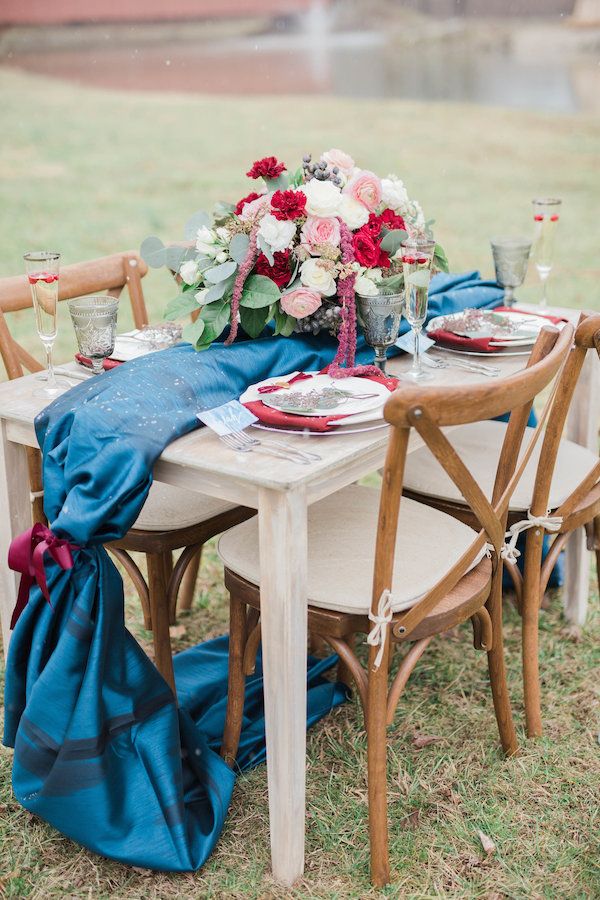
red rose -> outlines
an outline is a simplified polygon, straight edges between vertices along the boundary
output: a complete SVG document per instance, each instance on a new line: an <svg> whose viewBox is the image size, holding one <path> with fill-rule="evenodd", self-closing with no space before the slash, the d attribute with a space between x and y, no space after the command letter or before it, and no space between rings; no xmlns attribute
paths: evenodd
<svg viewBox="0 0 600 900"><path fill-rule="evenodd" d="M284 191L278 190L272 195L271 202L271 210L273 215L279 220L294 220L301 216L306 215L306 195L301 191L286 190Z"/></svg>
<svg viewBox="0 0 600 900"><path fill-rule="evenodd" d="M235 207L234 212L235 215L239 215L242 211L245 204L250 202L264 195L254 192L252 192L240 200Z"/></svg>
<svg viewBox="0 0 600 900"><path fill-rule="evenodd" d="M274 281L280 287L286 286L289 281L291 273L290 268L290 249L282 251L278 251L274 253L274 264L271 266L266 256L262 253L257 257L255 268L256 273L267 277Z"/></svg>
<svg viewBox="0 0 600 900"><path fill-rule="evenodd" d="M391 267L391 263L389 254L385 251L380 250L379 253L378 264L377 262L378 267L387 269Z"/></svg>
<svg viewBox="0 0 600 900"><path fill-rule="evenodd" d="M273 156L255 161L250 170L245 174L251 178L256 179L260 177L271 179L277 178L285 169L285 165L281 163Z"/></svg>
<svg viewBox="0 0 600 900"><path fill-rule="evenodd" d="M362 265L368 268L378 265L380 254L379 244L374 239L369 229L369 225L367 224L357 231L353 236L352 240L355 259Z"/></svg>
<svg viewBox="0 0 600 900"><path fill-rule="evenodd" d="M379 217L380 223L389 230L406 230L404 219L398 215L391 209L387 208L383 212Z"/></svg>

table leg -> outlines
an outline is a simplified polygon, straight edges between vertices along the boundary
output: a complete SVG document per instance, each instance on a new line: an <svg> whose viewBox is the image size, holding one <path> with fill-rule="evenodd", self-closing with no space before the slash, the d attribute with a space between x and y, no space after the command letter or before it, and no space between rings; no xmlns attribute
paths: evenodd
<svg viewBox="0 0 600 900"><path fill-rule="evenodd" d="M268 786L272 865L273 875L280 882L290 886L302 873L304 865L306 713L307 695L306 680L307 612L307 509L306 496L303 490L284 492L260 489L258 510L260 547L262 647L263 658Z"/></svg>
<svg viewBox="0 0 600 900"><path fill-rule="evenodd" d="M567 438L596 452L598 451L598 424L600 420L600 362L595 353L588 352L573 398L567 426ZM565 617L574 624L583 625L586 617L589 591L590 569L590 557L586 547L585 535L582 528L572 534L567 544L565 556L565 579L563 595Z"/></svg>
<svg viewBox="0 0 600 900"><path fill-rule="evenodd" d="M0 526L0 618L2 633L4 656L7 652L10 632L10 621L17 597L19 575L8 568L8 549L13 537L31 527L31 506L29 496L29 478L26 447L9 441L6 436L6 422L0 422L0 509L1 513Z"/></svg>

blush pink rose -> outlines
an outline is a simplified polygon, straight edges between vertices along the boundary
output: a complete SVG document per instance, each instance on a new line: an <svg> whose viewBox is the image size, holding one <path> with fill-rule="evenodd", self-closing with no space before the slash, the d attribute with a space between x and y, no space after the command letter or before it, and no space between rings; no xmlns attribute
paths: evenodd
<svg viewBox="0 0 600 900"><path fill-rule="evenodd" d="M265 206L270 206L270 194L264 194L249 202L245 203L239 216L240 219L245 221L252 218Z"/></svg>
<svg viewBox="0 0 600 900"><path fill-rule="evenodd" d="M350 180L344 189L351 197L361 203L373 213L382 200L382 187L380 179L372 172L366 170L362 170Z"/></svg>
<svg viewBox="0 0 600 900"><path fill-rule="evenodd" d="M339 221L334 217L323 217L309 216L303 226L301 232L301 243L305 245L312 254L316 245L323 244L329 244L336 247L340 244L340 232Z"/></svg>
<svg viewBox="0 0 600 900"><path fill-rule="evenodd" d="M332 148L332 149L322 154L322 158L329 166L338 168L342 174L348 177L352 174L355 164L353 158L348 154L340 149Z"/></svg>
<svg viewBox="0 0 600 900"><path fill-rule="evenodd" d="M303 318L312 314L322 305L322 300L319 293L303 288L299 288L282 296L280 302L282 309L288 314L298 319Z"/></svg>

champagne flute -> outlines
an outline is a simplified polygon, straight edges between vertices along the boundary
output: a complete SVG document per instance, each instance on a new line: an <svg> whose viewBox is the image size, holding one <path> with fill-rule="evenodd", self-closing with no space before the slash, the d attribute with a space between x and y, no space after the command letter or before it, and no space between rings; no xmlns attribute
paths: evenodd
<svg viewBox="0 0 600 900"><path fill-rule="evenodd" d="M32 251L24 255L25 267L31 290L37 331L46 351L47 368L46 385L34 392L34 396L44 397L50 400L62 393L63 389L57 382L54 370L52 352L57 333L57 315L60 254L52 251Z"/></svg>
<svg viewBox="0 0 600 900"><path fill-rule="evenodd" d="M555 198L539 198L532 201L534 217L534 248L533 252L535 264L542 284L542 295L539 306L540 311L546 310L548 306L547 297L547 283L553 264L556 229L559 219L562 201Z"/></svg>
<svg viewBox="0 0 600 900"><path fill-rule="evenodd" d="M434 375L423 370L421 356L420 339L423 325L427 317L428 295L432 263L435 250L435 241L424 238L413 238L402 244L402 257L405 292L405 315L414 333L414 348L412 368L409 372L404 373L401 377L418 383L431 380Z"/></svg>

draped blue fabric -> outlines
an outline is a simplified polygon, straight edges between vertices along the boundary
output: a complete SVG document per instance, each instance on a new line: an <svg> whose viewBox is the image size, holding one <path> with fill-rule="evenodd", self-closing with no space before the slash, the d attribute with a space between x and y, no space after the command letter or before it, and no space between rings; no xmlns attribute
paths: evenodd
<svg viewBox="0 0 600 900"><path fill-rule="evenodd" d="M13 772L14 793L23 806L90 850L123 862L161 870L188 871L200 867L215 846L227 813L235 776L218 755L226 699L227 637L210 641L174 657L179 709L162 677L124 626L123 582L102 543L122 537L135 521L151 486L153 464L169 442L199 426L196 413L237 398L250 382L297 369L320 369L332 360L336 346L328 337L264 337L227 347L217 344L200 354L186 344L138 359L76 386L46 408L35 422L43 459L45 510L53 533L76 544L73 569L64 571L51 561L46 564L52 608L35 586L11 640L6 674L4 743L15 748ZM502 290L472 274L434 277L431 287L430 315L445 313L471 306L492 307L501 302ZM265 750L260 659L254 676L248 680L244 724L237 763L242 769L264 760ZM334 660L308 660L308 726L344 700L343 689L322 677ZM358 362L370 362L374 353L360 341Z"/></svg>

